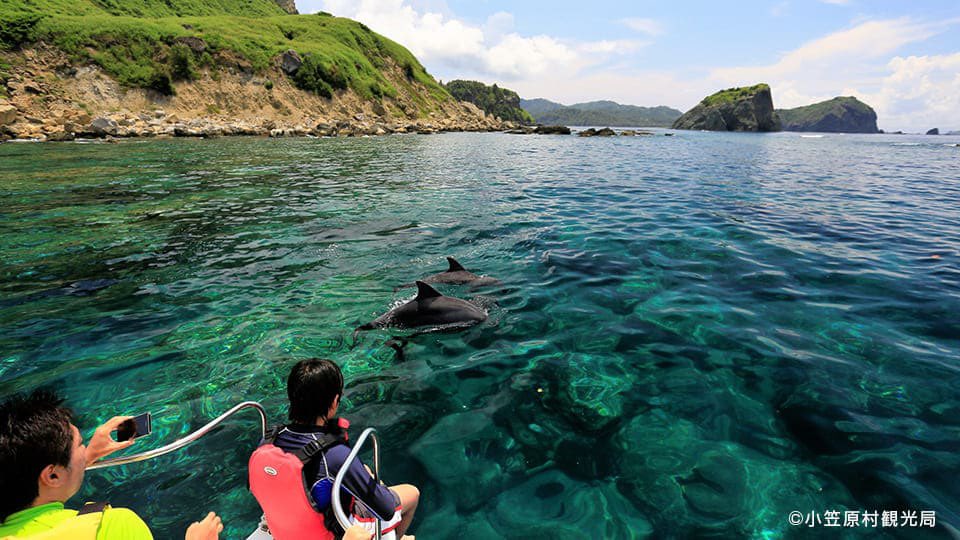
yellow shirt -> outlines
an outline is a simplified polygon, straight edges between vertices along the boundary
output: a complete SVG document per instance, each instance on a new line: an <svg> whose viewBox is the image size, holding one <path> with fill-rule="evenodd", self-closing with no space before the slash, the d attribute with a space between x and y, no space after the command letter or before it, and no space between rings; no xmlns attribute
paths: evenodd
<svg viewBox="0 0 960 540"><path fill-rule="evenodd" d="M107 507L102 513L98 512L77 516L77 511L65 509L62 503L56 502L26 509L8 516L0 526L0 540L9 538L45 540L65 539L76 540L153 540L152 534L146 524L133 512L127 509Z"/></svg>

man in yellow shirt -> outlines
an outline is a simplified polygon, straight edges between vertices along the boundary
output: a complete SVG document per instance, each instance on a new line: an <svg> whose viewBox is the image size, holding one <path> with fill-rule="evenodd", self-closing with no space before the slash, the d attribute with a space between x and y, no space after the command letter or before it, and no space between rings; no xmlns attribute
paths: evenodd
<svg viewBox="0 0 960 540"><path fill-rule="evenodd" d="M80 490L87 466L116 451L129 447L134 441L116 442L110 435L119 425L130 417L115 417L96 429L88 444L84 445L78 428L72 424L72 414L54 393L40 390L26 396L15 396L0 404L0 515L0 538L9 537L43 540L54 539L87 540L152 540L152 534L142 519L130 510L102 505L88 505L79 512L64 508L64 503ZM187 540L216 539L222 527L220 519L211 512L204 521L193 524L187 532Z"/></svg>

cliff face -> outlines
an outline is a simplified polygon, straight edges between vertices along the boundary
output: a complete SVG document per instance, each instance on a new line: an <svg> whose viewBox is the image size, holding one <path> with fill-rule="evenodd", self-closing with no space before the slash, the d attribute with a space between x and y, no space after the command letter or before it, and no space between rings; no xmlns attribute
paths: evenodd
<svg viewBox="0 0 960 540"><path fill-rule="evenodd" d="M115 4L90 0L47 0L42 4L28 0L4 0L0 5L0 137L62 139L94 135L144 135L228 133L372 134L396 131L483 130L505 127L472 105L457 102L424 68L408 50L357 22L324 14L287 16L273 0L224 3L220 0L149 0L125 4L113 11L100 6ZM84 16L69 16L70 6Z"/></svg>
<svg viewBox="0 0 960 540"><path fill-rule="evenodd" d="M286 13L294 15L299 14L295 4L295 0L276 0L276 2Z"/></svg>
<svg viewBox="0 0 960 540"><path fill-rule="evenodd" d="M675 129L722 131L760 131L765 132L781 130L781 122L773 107L771 91L767 84L759 84L751 87L733 88L718 92L704 99L696 106L682 115L672 126Z"/></svg>
<svg viewBox="0 0 960 540"><path fill-rule="evenodd" d="M854 97L839 97L807 106L790 109L781 109L777 111L783 121L783 129L789 131L800 131L846 133L878 133L877 116L872 108Z"/></svg>

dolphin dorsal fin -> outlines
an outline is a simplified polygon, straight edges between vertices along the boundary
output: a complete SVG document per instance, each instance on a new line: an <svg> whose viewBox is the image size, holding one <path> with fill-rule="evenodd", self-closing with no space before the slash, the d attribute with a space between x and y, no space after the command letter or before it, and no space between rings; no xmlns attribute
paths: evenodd
<svg viewBox="0 0 960 540"><path fill-rule="evenodd" d="M443 295L429 285L421 281L417 281L416 284L418 288L418 293L415 300L421 300L436 297L440 297Z"/></svg>
<svg viewBox="0 0 960 540"><path fill-rule="evenodd" d="M449 264L449 268L446 272L467 271L457 260L452 257L446 257Z"/></svg>

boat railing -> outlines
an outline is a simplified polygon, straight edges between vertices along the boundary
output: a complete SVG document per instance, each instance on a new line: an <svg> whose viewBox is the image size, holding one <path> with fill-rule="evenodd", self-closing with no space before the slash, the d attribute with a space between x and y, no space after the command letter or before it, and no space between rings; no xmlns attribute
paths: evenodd
<svg viewBox="0 0 960 540"><path fill-rule="evenodd" d="M200 428L186 436L164 446L133 455L123 456L101 460L87 467L87 470L94 470L128 464L147 460L167 454L182 448L207 434L228 418L242 410L250 408L255 409L259 414L261 426L261 439L265 436L267 423L265 410L259 403L252 401L246 401L235 406Z"/></svg>
<svg viewBox="0 0 960 540"><path fill-rule="evenodd" d="M379 442L373 427L365 429L357 439L350 453L335 478L332 488L332 506L336 518L344 530L348 529L351 525L350 521L343 509L339 495L342 483L351 464L357 457L363 445L368 438L372 440L373 456L373 472L375 485L379 483L379 469L380 463ZM375 520L376 540L382 540L382 522L379 518Z"/></svg>

